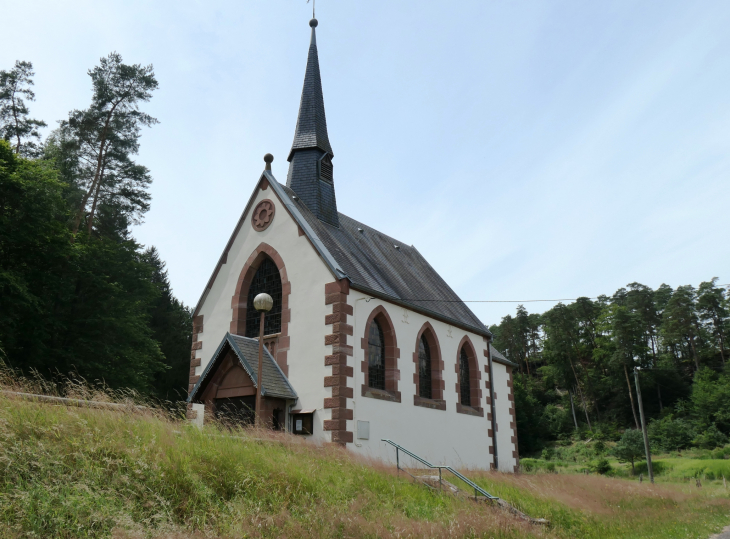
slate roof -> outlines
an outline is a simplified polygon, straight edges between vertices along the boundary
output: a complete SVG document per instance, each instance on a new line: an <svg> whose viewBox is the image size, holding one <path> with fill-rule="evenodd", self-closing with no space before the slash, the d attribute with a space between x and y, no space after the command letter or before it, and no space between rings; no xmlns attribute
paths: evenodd
<svg viewBox="0 0 730 539"><path fill-rule="evenodd" d="M318 148L334 156L328 137L319 64L318 58L315 28L317 24L315 19L309 22L312 27L310 44L303 88L293 144L288 159L290 161L295 150L302 149Z"/></svg>
<svg viewBox="0 0 730 539"><path fill-rule="evenodd" d="M517 364L509 360L501 353L490 343L490 353L492 357L492 360L498 363L512 367L517 367Z"/></svg>
<svg viewBox="0 0 730 539"><path fill-rule="evenodd" d="M188 402L194 401L197 396L202 394L216 368L224 359L228 350L233 350L241 365L253 381L254 386L258 388L257 374L258 370L258 340L241 336L226 333L218 348L202 373L199 380L188 397ZM276 397L291 400L298 399L296 392L265 346L263 352L264 357L263 372L263 396Z"/></svg>
<svg viewBox="0 0 730 539"><path fill-rule="evenodd" d="M280 191L298 211L292 213L297 220L297 212L303 219L311 230L336 266L350 281L352 287L402 304L414 310L430 314L483 335L490 335L486 327L415 248L397 240L339 212L339 228L320 221L290 188L278 183L267 170L267 175L276 182L275 189Z"/></svg>
<svg viewBox="0 0 730 539"><path fill-rule="evenodd" d="M310 21L311 31L311 40L294 139L288 158L290 164L286 184L295 191L317 218L334 226L339 226L334 183L334 169L332 161L333 153L328 137L315 31L317 24L316 18Z"/></svg>
<svg viewBox="0 0 730 539"><path fill-rule="evenodd" d="M485 336L492 336L487 328L446 283L416 249L359 222L337 211L333 177L327 182L322 178L319 161L327 152L332 155L327 131L315 33L316 19L311 20L312 33L304 84L293 145L288 158L290 162L287 185L280 184L269 170L265 170L261 179L266 178L269 183L308 237L337 279L347 278L353 288ZM195 310L197 316L219 269L227 259L227 255L255 196L254 191Z"/></svg>

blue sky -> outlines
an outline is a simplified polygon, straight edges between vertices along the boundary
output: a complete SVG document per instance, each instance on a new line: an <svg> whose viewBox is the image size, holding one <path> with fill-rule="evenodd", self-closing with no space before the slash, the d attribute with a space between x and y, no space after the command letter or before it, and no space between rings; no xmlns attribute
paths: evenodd
<svg viewBox="0 0 730 539"><path fill-rule="evenodd" d="M416 247L465 300L593 297L636 281L651 286L693 284L718 276L721 284L730 282L730 30L730 2L630 1L597 2L555 1L366 2L321 0L317 4L318 43L339 210ZM142 243L158 247L167 265L175 293L188 304L195 305L263 168L263 154L274 153L273 173L284 182L306 61L311 7L304 0L216 1L44 1L6 2L0 69L10 68L16 59L33 61L37 75L32 114L53 126L73 109L87 107L92 92L86 71L113 49L128 63L153 63L161 87L145 109L162 123L144 132L139 162L151 168L153 207L135 234ZM473 304L474 311L489 325L515 310L515 304ZM531 303L527 310L540 312L553 304Z"/></svg>

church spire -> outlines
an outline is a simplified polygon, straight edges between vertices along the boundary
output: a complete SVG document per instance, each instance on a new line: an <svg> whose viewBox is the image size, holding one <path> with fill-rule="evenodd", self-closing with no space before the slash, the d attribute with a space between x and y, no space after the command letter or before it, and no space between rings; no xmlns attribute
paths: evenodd
<svg viewBox="0 0 730 539"><path fill-rule="evenodd" d="M310 24L312 31L304 82L294 139L288 159L290 163L287 184L320 220L334 226L339 226L333 180L333 167L332 163L333 153L328 137L317 49L315 29L318 23L316 19L311 19Z"/></svg>

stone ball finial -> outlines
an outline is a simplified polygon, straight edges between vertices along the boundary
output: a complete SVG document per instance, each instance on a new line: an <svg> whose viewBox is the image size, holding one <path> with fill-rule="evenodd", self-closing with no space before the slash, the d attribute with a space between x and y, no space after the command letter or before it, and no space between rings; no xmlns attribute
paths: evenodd
<svg viewBox="0 0 730 539"><path fill-rule="evenodd" d="M273 307L273 301L272 297L268 294L264 293L259 293L254 299L253 304L255 309L260 312L269 312Z"/></svg>
<svg viewBox="0 0 730 539"><path fill-rule="evenodd" d="M312 18L309 23L310 27L315 28L318 26L318 22L316 18Z"/></svg>
<svg viewBox="0 0 730 539"><path fill-rule="evenodd" d="M274 157L272 154L268 153L264 155L264 161L268 164L272 163L274 159Z"/></svg>

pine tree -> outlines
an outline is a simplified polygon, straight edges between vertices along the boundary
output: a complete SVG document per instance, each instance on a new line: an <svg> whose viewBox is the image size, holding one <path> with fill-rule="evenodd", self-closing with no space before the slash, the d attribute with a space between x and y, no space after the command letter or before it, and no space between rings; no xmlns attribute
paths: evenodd
<svg viewBox="0 0 730 539"><path fill-rule="evenodd" d="M698 290L698 298L697 303L700 319L709 324L711 333L715 339L718 349L722 364L724 365L726 360L726 352L725 348L726 334L729 315L725 290L716 286L718 278L716 277L710 281L701 283Z"/></svg>
<svg viewBox="0 0 730 539"><path fill-rule="evenodd" d="M71 111L68 121L62 121L57 139L63 143L61 149L71 163L76 186L82 192L72 225L74 235L78 232L83 218L87 217L87 233L91 233L98 212L102 206L118 229L140 221L142 215L148 210L150 197L147 191L151 178L147 169L132 160L132 156L138 153L141 127L154 125L158 120L139 110L140 103L149 101L158 84L152 66L130 65L124 64L119 53L111 53L108 57L100 59L100 64L89 72L93 87L92 103L88 109ZM87 216L87 208L91 201L91 206Z"/></svg>
<svg viewBox="0 0 730 539"><path fill-rule="evenodd" d="M152 282L161 293L151 305L149 322L153 332L153 338L158 341L164 357L165 370L158 371L154 383L155 392L159 397L171 400L186 398L189 378L189 361L192 342L192 311L178 300L173 295L165 265L155 247L151 247L144 254L145 261L152 269Z"/></svg>
<svg viewBox="0 0 730 539"><path fill-rule="evenodd" d="M15 144L14 148L15 153L28 157L36 157L40 151L39 143L40 137L39 128L47 126L43 121L29 118L29 110L24 100L35 101L35 93L29 88L34 84L33 79L34 73L32 63L23 61L16 61L14 68L8 71L0 71L0 137Z"/></svg>
<svg viewBox="0 0 730 539"><path fill-rule="evenodd" d="M696 307L696 292L692 286L680 286L674 292L664 308L660 330L667 345L672 349L675 356L678 360L690 359L694 362L696 371L700 369L698 347L699 322Z"/></svg>

